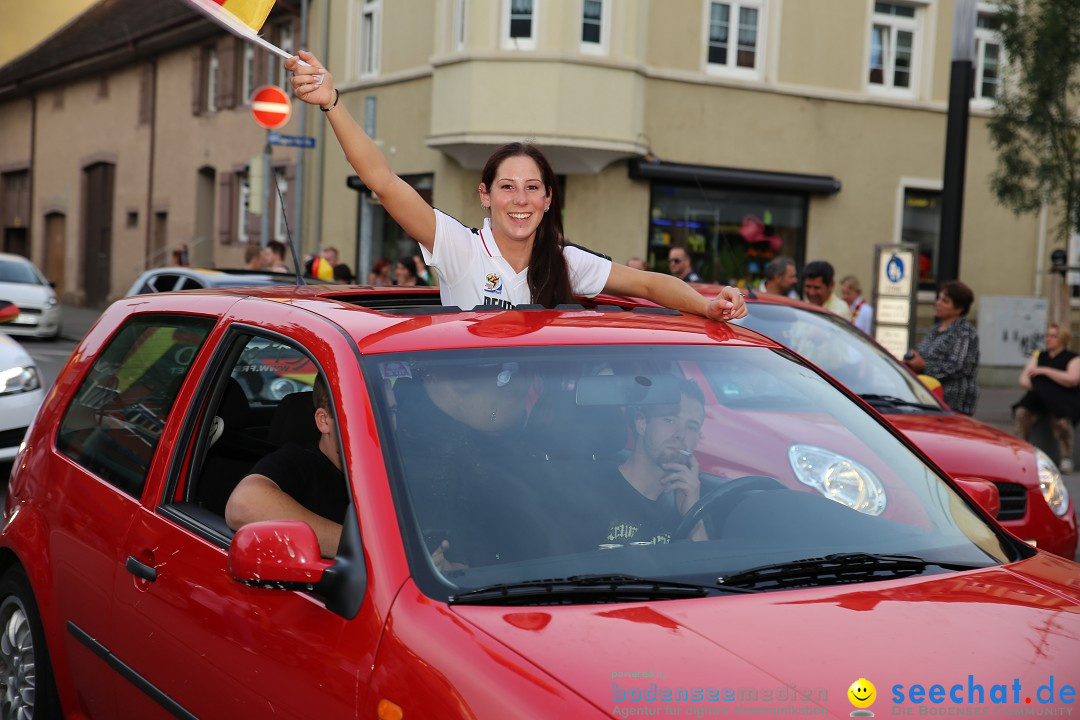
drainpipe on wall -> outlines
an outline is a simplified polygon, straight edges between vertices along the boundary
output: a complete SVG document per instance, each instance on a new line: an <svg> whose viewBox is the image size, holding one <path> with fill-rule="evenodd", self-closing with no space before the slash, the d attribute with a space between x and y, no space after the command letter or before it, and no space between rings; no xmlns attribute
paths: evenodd
<svg viewBox="0 0 1080 720"><path fill-rule="evenodd" d="M156 126L156 105L157 101L156 94L157 85L156 78L157 68L156 61L150 59L150 86L149 91L150 99L148 171L145 221L146 227L144 246L143 270L150 268L149 260L151 255L153 224L153 196L154 182Z"/></svg>
<svg viewBox="0 0 1080 720"><path fill-rule="evenodd" d="M1045 265L1047 234L1048 209L1045 195L1040 208L1037 235L1037 246L1034 285L1034 294L1037 298L1043 295L1043 290L1044 276L1046 272Z"/></svg>

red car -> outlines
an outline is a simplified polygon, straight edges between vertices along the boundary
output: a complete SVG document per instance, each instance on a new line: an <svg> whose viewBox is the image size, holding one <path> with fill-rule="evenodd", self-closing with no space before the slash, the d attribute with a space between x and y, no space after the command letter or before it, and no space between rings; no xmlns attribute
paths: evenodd
<svg viewBox="0 0 1080 720"><path fill-rule="evenodd" d="M870 337L837 316L817 306L768 293L749 292L746 298L749 316L738 322L780 342L825 370L883 415L953 478L977 477L993 483L1000 495L1000 508L995 518L1018 537L1042 549L1072 560L1076 556L1078 537L1075 508L1059 470L1048 454L1015 436L966 415L953 412L906 367ZM695 285L703 294L715 295L717 286ZM604 296L598 301L628 305L627 300Z"/></svg>
<svg viewBox="0 0 1080 720"><path fill-rule="evenodd" d="M434 290L304 287L168 293L119 301L106 311L63 369L15 460L0 533L0 712L4 717L575 718L645 715L788 714L916 714L930 701L943 712L1057 710L1074 703L1080 663L1080 566L1022 543L991 519L999 498L993 485L974 479L959 485L837 383L774 341L742 328L665 311L575 308L465 311L440 307ZM340 538L325 557L313 526L284 514L233 529L224 518L234 489L262 456L301 442L341 466L340 504L330 503L324 517L340 513ZM296 382L298 393L262 392L256 374ZM318 411L319 375L329 381L329 407Z"/></svg>

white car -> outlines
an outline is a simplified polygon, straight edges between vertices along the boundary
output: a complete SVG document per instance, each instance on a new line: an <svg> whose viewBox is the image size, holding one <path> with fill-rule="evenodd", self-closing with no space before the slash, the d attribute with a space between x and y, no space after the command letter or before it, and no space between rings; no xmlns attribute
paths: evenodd
<svg viewBox="0 0 1080 720"><path fill-rule="evenodd" d="M44 398L44 391L39 371L27 351L15 340L0 332L0 461L8 461L14 458L29 426Z"/></svg>
<svg viewBox="0 0 1080 720"><path fill-rule="evenodd" d="M175 266L168 266L144 271L135 281L126 295L131 296L153 293L200 289L216 289L232 287L249 287L279 285L296 285L295 274L256 270L199 268ZM309 284L327 284L325 282L305 276L305 282Z"/></svg>
<svg viewBox="0 0 1080 720"><path fill-rule="evenodd" d="M20 255L0 253L0 300L6 300L16 305L20 311L17 318L0 326L0 330L11 335L53 339L61 332L61 308L52 285L31 261Z"/></svg>

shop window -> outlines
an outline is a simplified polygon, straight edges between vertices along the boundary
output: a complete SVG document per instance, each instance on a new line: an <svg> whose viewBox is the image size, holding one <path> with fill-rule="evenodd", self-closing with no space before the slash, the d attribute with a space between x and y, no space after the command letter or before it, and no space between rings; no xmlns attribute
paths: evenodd
<svg viewBox="0 0 1080 720"><path fill-rule="evenodd" d="M919 286L923 288L932 288L936 287L939 274L938 269L940 253L941 195L940 190L932 190L905 188L904 193L903 216L901 235L901 241L915 243L918 247Z"/></svg>
<svg viewBox="0 0 1080 720"><path fill-rule="evenodd" d="M790 257L800 265L805 254L806 221L808 200L806 194L741 190L718 187L685 186L653 183L651 202L648 265L650 269L667 272L667 254L673 246L688 250L695 271L707 282L734 282L746 286L756 284L763 276L764 265L777 256Z"/></svg>

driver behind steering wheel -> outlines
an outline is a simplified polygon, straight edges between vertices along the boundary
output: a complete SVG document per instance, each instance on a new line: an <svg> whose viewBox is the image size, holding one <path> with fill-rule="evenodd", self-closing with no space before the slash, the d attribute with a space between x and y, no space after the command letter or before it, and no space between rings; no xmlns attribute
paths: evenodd
<svg viewBox="0 0 1080 720"><path fill-rule="evenodd" d="M669 543L682 518L700 498L699 465L694 453L699 441L704 417L704 394L693 380L679 379L680 403L668 405L632 406L627 409L629 423L634 435L634 447L630 456L621 464L604 469L590 484L598 503L589 513L601 523L600 527L590 524L597 536L588 538L596 547L641 544ZM703 524L699 521L688 536L693 540L708 540Z"/></svg>

